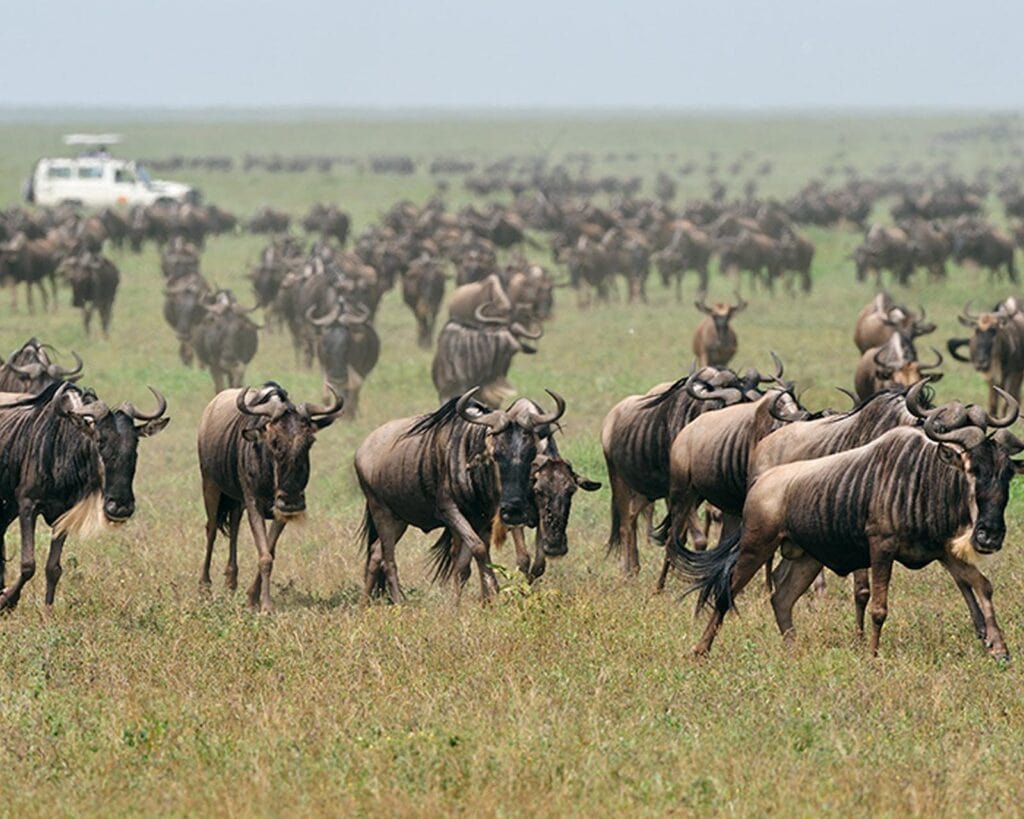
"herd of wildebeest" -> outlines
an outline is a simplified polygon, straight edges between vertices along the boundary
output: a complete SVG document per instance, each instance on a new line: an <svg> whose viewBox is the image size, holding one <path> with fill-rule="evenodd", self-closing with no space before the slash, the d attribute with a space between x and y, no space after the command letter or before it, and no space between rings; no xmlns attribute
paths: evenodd
<svg viewBox="0 0 1024 819"><path fill-rule="evenodd" d="M256 543L260 568L248 592L250 605L269 612L275 547L287 523L305 515L311 446L318 431L357 412L359 393L385 347L373 324L382 298L397 287L413 315L419 345L434 352L431 374L441 406L425 414L389 421L371 432L355 452L355 473L364 496L365 600L380 595L403 602L395 547L409 526L442 532L430 550L437 579L452 578L458 596L476 563L485 601L499 590L489 550L512 534L519 571L531 582L545 573L547 557L565 555L572 495L601 487L573 470L555 441L567 402L554 391L541 403L519 397L507 378L515 353L536 353L559 288L573 288L580 309L615 298L645 303L651 269L681 302L686 274L694 273L698 323L690 372L614 404L600 432L612 496L608 551L620 556L626 577L639 572L638 529L665 549L657 589L677 573L713 612L695 652L706 653L736 594L764 567L779 630L791 638L793 603L829 570L853 576L857 627L873 622L869 648L877 654L893 562L915 569L939 561L964 597L975 632L995 658L1009 657L978 558L1002 548L1010 480L1024 465L1012 459L1024 446L1008 429L1018 418L1024 359L1024 303L1012 295L986 310L966 305L959 318L971 334L947 342L948 353L982 373L990 385L988 404L932 403L943 355L925 364L916 345L937 326L881 289L888 270L892 286L905 286L920 269L937 285L947 276L946 262L970 260L1015 285L1014 247L1024 239L1024 223L1004 231L984 218L985 200L995 188L1009 217L1024 217L1019 168L990 172L968 182L946 170L907 179L850 177L834 188L817 181L786 201L758 199L748 185L745 198L728 202L722 185L710 197L674 206L675 181L660 173L651 199L630 182L596 187L560 168L492 166L488 192L510 192L512 200L451 211L439 195L420 205L400 201L353 239L348 215L335 205L314 205L293 232L290 214L265 207L244 221L216 206L164 205L87 213L71 207L0 213L0 280L10 285L13 302L24 285L30 311L40 295L44 314L56 308L59 281L67 282L89 333L94 310L108 335L120 273L105 251L138 252L149 242L159 247L166 320L182 361L209 369L215 392L198 425L198 450L207 523L201 585L207 588L217 532L228 535L227 586L237 587L237 542L244 512ZM52 347L32 338L0 365L0 531L18 519L21 541L20 573L8 584L5 551L0 547L0 610L13 608L35 569L35 524L41 516L53 532L46 567L46 603L53 603L65 539L131 517L138 441L166 427L167 401L154 389L155 411L111 405L78 383L86 362L64 367ZM814 246L800 227L852 225L865 236L848 261L858 281L874 275L880 290L851 323L860 355L849 410L808 411L776 356L773 373L729 369L738 344L730 319L749 305L738 290L767 299L779 284L792 294L812 293ZM243 387L245 367L257 354L261 332L287 332L298 365L322 370L325 391L317 402L296 402L278 382ZM270 235L250 273L252 300L211 284L202 273L202 251L211 237L243 230ZM712 261L738 291L734 302L706 303ZM882 197L895 197L891 224L866 224ZM551 267L526 258L526 249L551 249ZM463 172L472 187L472 162L437 172ZM661 499L668 513L655 525L655 503ZM448 288L447 319L434 337ZM532 555L526 544L526 528L537 530Z"/></svg>

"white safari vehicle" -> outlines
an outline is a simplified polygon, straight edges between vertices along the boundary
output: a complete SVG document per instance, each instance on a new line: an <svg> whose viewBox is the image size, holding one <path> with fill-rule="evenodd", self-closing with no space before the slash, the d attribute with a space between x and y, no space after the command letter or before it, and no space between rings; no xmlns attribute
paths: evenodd
<svg viewBox="0 0 1024 819"><path fill-rule="evenodd" d="M89 150L74 158L42 158L36 164L32 176L25 184L24 197L28 202L46 206L66 203L91 207L101 207L119 205L148 205L160 202L198 202L198 191L190 185L171 181L152 179L145 168L133 161L111 157L106 146L120 142L120 136L116 134L71 134L64 137L65 145L88 146Z"/></svg>

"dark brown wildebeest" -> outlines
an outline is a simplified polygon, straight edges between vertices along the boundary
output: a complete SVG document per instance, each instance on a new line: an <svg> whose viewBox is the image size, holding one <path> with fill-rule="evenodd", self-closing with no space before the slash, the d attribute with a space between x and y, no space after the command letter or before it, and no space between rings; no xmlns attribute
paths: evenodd
<svg viewBox="0 0 1024 819"><path fill-rule="evenodd" d="M749 272L753 283L760 281L771 291L782 272L783 260L782 248L777 240L759 231L744 229L736 236L726 236L717 241L720 269L725 273Z"/></svg>
<svg viewBox="0 0 1024 819"><path fill-rule="evenodd" d="M756 390L760 375L748 373L745 384L731 371L705 367L670 384L657 385L645 394L629 396L618 403L610 410L602 425L601 440L612 492L611 517L608 551L622 553L624 575L631 577L640 572L636 527L638 516L648 510L654 501L667 497L669 489L669 451L672 442L681 429L701 413L752 398L760 398ZM690 526L695 538L704 534Z"/></svg>
<svg viewBox="0 0 1024 819"><path fill-rule="evenodd" d="M454 321L447 322L439 335L431 371L433 381L441 402L461 395L474 386L482 387L477 397L485 404L495 408L516 391L506 379L515 353L535 354L538 350L528 342L541 338L542 330L532 331L517 322L507 324L498 320L483 329L466 327Z"/></svg>
<svg viewBox="0 0 1024 819"><path fill-rule="evenodd" d="M53 351L51 346L40 343L37 338L32 338L10 354L0 367L0 391L4 392L36 394L51 384L62 381L73 382L79 378L83 368L82 359L72 350L71 354L76 363L75 369L67 369L52 361L48 351Z"/></svg>
<svg viewBox="0 0 1024 819"><path fill-rule="evenodd" d="M245 510L259 557L259 568L248 594L249 606L268 612L272 610L270 579L278 540L287 522L301 519L306 509L305 492L310 472L309 452L317 431L329 426L339 415L344 404L338 397L329 408L307 403L294 404L281 386L269 381L258 390L232 389L217 394L203 411L198 430L198 450L206 517L206 549L200 583L204 589L210 586L210 563L218 530L229 536L229 556L225 572L226 586L233 591L238 587L237 542L242 514ZM271 520L269 537L264 521Z"/></svg>
<svg viewBox="0 0 1024 819"><path fill-rule="evenodd" d="M913 248L905 231L895 226L888 227L878 224L873 224L867 233L864 242L854 250L853 258L855 262L857 281L865 281L870 270L874 272L876 282L880 287L882 270L887 269L891 271L899 284L906 286L914 269Z"/></svg>
<svg viewBox="0 0 1024 819"><path fill-rule="evenodd" d="M192 340L193 333L202 321L206 314L204 303L210 295L211 287L201 275L195 274L178 279L164 291L163 317L173 330L179 343L179 357L186 366L191 364L195 353Z"/></svg>
<svg viewBox="0 0 1024 819"><path fill-rule="evenodd" d="M45 286L45 280L49 280L55 309L57 304L57 292L56 271L63 255L63 249L57 240L49 235L45 238L30 239L23 233L19 232L9 241L0 245L0 281L9 280L12 286L12 308L16 308L16 288L19 283L25 283L29 312L34 312L33 286L38 289L42 298L44 311L49 310L49 295Z"/></svg>
<svg viewBox="0 0 1024 819"><path fill-rule="evenodd" d="M443 262L439 259L422 256L412 262L401 276L403 301L413 313L417 323L417 344L424 349L430 349L432 345L434 328L444 294L446 278Z"/></svg>
<svg viewBox="0 0 1024 819"><path fill-rule="evenodd" d="M393 603L403 602L394 548L410 524L426 532L446 527L434 550L442 574L454 573L457 596L469 577L471 560L476 560L484 601L499 590L488 552L495 516L506 526L534 525L536 510L531 500L531 473L540 442L565 412L565 401L551 392L558 409L549 413L536 413L531 404L514 403L508 411L490 410L472 401L475 389L446 402L432 414L393 420L374 430L356 450L355 468L366 502L364 543L367 551L364 598L387 591Z"/></svg>
<svg viewBox="0 0 1024 819"><path fill-rule="evenodd" d="M334 237L342 246L346 245L350 227L350 217L333 204L327 205L315 203L301 221L302 228L309 233L319 233L326 237Z"/></svg>
<svg viewBox="0 0 1024 819"><path fill-rule="evenodd" d="M481 280L461 285L454 290L449 300L449 319L466 327L477 328L496 323L507 323L511 318L513 306L499 274L491 274Z"/></svg>
<svg viewBox="0 0 1024 819"><path fill-rule="evenodd" d="M351 311L344 302L338 301L325 316L317 317L312 314L312 306L306 317L315 326L318 334L316 349L318 359L324 374L325 387L341 397L345 404L344 417L356 418L360 389L365 379L376 365L380 351L380 341L377 333L369 319L369 313L363 305L359 305L361 310Z"/></svg>
<svg viewBox="0 0 1024 819"><path fill-rule="evenodd" d="M934 331L936 327L934 323L926 322L926 314L923 306L917 315L902 305L896 304L888 293L883 291L876 294L875 298L862 309L858 316L854 336L855 344L862 353L873 347L882 347L894 333L899 332L911 340Z"/></svg>
<svg viewBox="0 0 1024 819"><path fill-rule="evenodd" d="M1014 261L1014 242L1011 236L987 223L971 217L960 217L952 228L953 242L953 257L958 264L970 259L982 267L988 268L993 276L999 272L1000 268L1005 267L1009 281L1016 283L1018 279Z"/></svg>
<svg viewBox="0 0 1024 819"><path fill-rule="evenodd" d="M252 233L287 233L292 219L287 213L268 207L262 207L248 222L245 227Z"/></svg>
<svg viewBox="0 0 1024 819"><path fill-rule="evenodd" d="M200 257L196 246L180 236L176 236L161 250L161 271L168 283L172 284L178 280L191 276L196 276L200 274Z"/></svg>
<svg viewBox="0 0 1024 819"><path fill-rule="evenodd" d="M709 307L702 299L695 302L696 308L707 316L697 326L693 339L693 351L700 366L726 367L737 351L737 338L735 332L730 325L731 318L746 308L748 304L737 294L737 304L717 303Z"/></svg>
<svg viewBox="0 0 1024 819"><path fill-rule="evenodd" d="M81 309L86 336L91 335L91 323L93 311L98 311L103 337L108 338L113 305L120 279L120 275L116 266L107 258L100 254L89 251L85 253L66 257L61 264L60 271L72 289L72 306Z"/></svg>
<svg viewBox="0 0 1024 819"><path fill-rule="evenodd" d="M15 607L25 584L35 573L35 523L40 515L53 531L46 567L46 604L51 605L61 573L61 551L68 535L87 536L104 525L124 522L134 514L135 500L132 490L139 438L156 434L166 426L166 400L151 387L159 405L156 412L146 416L128 402L115 409L68 382L53 383L38 394L0 407L0 536L15 519L19 520L21 539L21 563L19 579L0 593L0 610ZM0 573L2 577L5 558L0 548Z"/></svg>
<svg viewBox="0 0 1024 819"><path fill-rule="evenodd" d="M933 383L941 378L941 373L927 373L941 366L943 362L942 354L931 348L936 357L934 364L925 364L917 360L917 355L913 346L902 333L894 333L883 346L871 348L863 353L857 366L854 377L855 392L858 398L862 400L884 389L898 386L909 387L929 375Z"/></svg>
<svg viewBox="0 0 1024 819"><path fill-rule="evenodd" d="M682 280L686 272L690 270L695 271L698 277L697 297L702 301L706 296L708 285L708 266L714 247L710 237L689 220L679 220L672 223L675 228L667 245L653 255L663 283L668 288L675 279L675 293L677 301L682 301Z"/></svg>
<svg viewBox="0 0 1024 819"><path fill-rule="evenodd" d="M979 407L955 402L928 412L923 429L901 426L860 447L816 459L784 464L762 473L750 489L743 508L743 526L712 552L680 551L678 563L695 583L700 605L710 603L714 611L693 653L707 655L726 612L733 607L734 598L778 549L796 548L812 558L799 573L791 574L781 595L794 599L801 594L823 565L840 574L870 568L871 653L877 656L880 634L888 612L888 589L894 561L916 570L938 560L976 596L985 629L985 641L991 655L1002 660L1009 656L992 604L992 586L974 564L977 557L999 551L1006 533L1004 514L1011 480L1024 466L1010 458L1024 447L1006 428L1016 420L1020 407L1010 398L1007 416L993 419ZM787 640L794 634L787 607L776 605L776 622Z"/></svg>
<svg viewBox="0 0 1024 819"><path fill-rule="evenodd" d="M240 387L244 376L245 368L255 355L258 347L258 327L247 315L257 308L244 309L237 303L230 291L221 290L211 296L205 297L201 303L206 312L205 316L192 330L190 340L200 366L209 369L216 392L220 392L226 387Z"/></svg>
<svg viewBox="0 0 1024 819"><path fill-rule="evenodd" d="M1019 402L1022 379L1024 375L1024 316L1020 312L1018 300L1011 297L996 305L992 311L975 315L970 312L970 302L958 318L962 325L974 329L970 339L948 339L947 346L949 351L956 360L970 363L984 375L989 385L989 412L995 414L1000 399L994 388L999 386ZM959 351L964 345L969 347L969 357L964 357Z"/></svg>

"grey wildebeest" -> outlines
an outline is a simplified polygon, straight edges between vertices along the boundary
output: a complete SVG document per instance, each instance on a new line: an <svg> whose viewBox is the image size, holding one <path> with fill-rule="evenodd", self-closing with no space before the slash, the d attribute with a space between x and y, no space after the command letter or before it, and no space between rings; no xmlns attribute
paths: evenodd
<svg viewBox="0 0 1024 819"><path fill-rule="evenodd" d="M743 384L732 371L705 367L670 384L657 385L643 395L627 396L610 410L602 423L601 440L612 492L611 509L611 527L607 551L622 553L623 572L627 577L636 575L639 569L636 526L638 515L647 512L654 501L667 497L669 489L669 451L673 440L682 428L703 412L745 400L747 391L760 398L756 388L760 375L748 372L749 384ZM695 539L704 535L699 529L691 526Z"/></svg>
<svg viewBox="0 0 1024 819"><path fill-rule="evenodd" d="M798 575L790 575L788 598L799 596L823 564L839 574L870 568L871 654L877 655L881 630L888 614L888 589L894 561L914 570L940 560L957 579L970 586L980 608L990 655L1004 660L1009 654L995 618L991 584L974 564L979 557L1000 550L1006 531L1004 516L1011 480L1024 466L1010 458L1024 447L1006 428L1018 417L1019 405L1008 397L1008 415L992 419L981 407L954 402L928 412L922 429L899 426L864 446L820 458L780 465L761 474L750 490L743 508L743 525L715 550L702 552L681 551L680 561L700 592L699 605L710 603L714 611L693 653L707 654L724 617L736 595L779 548L795 547L813 558ZM789 640L794 634L785 609L776 606L777 625Z"/></svg>
<svg viewBox="0 0 1024 819"><path fill-rule="evenodd" d="M75 369L67 369L54 362L49 355L53 348L48 345L40 343L37 338L32 338L10 354L5 362L0 365L0 392L25 393L36 394L51 384L60 381L74 381L79 378L83 368L82 360L75 351L70 352L76 363Z"/></svg>
<svg viewBox="0 0 1024 819"><path fill-rule="evenodd" d="M247 315L257 308L244 309L237 303L230 291L222 290L202 300L202 305L206 312L202 320L192 329L191 344L200 365L209 369L217 393L226 387L240 387L244 376L245 368L255 355L258 347L258 327Z"/></svg>
<svg viewBox="0 0 1024 819"><path fill-rule="evenodd" d="M93 394L66 382L49 384L41 393L0 405L0 535L16 518L20 524L21 546L20 576L0 594L0 610L15 607L25 584L35 573L35 523L40 515L52 529L52 540L46 566L46 604L52 604L61 572L61 552L68 535L86 536L105 525L124 522L134 514L135 500L132 487L136 466L138 440L159 433L167 424L165 399L151 387L158 404L156 413L142 414L128 402L113 410ZM4 575L4 556L0 549L0 576Z"/></svg>
<svg viewBox="0 0 1024 819"><path fill-rule="evenodd" d="M318 431L330 425L340 414L343 404L339 397L328 408L306 403L294 404L285 390L277 384L269 381L258 390L232 388L216 395L205 408L199 423L198 450L206 517L206 550L201 577L201 587L209 587L212 552L218 530L229 536L229 556L225 574L228 589L237 589L237 541L242 514L245 510L259 557L259 568L248 594L249 606L268 612L272 610L270 580L279 537L288 522L301 519L306 509L305 492L310 472L309 452ZM269 536L264 521L271 520Z"/></svg>
<svg viewBox="0 0 1024 819"><path fill-rule="evenodd" d="M66 257L62 262L58 272L65 278L72 290L72 306L81 309L86 335L90 335L93 311L98 312L103 336L109 338L109 328L115 296L120 282L120 274L116 266L106 257L98 253L89 251L84 253Z"/></svg>
<svg viewBox="0 0 1024 819"><path fill-rule="evenodd" d="M747 307L747 303L737 295L737 303L732 305L725 303L717 303L709 307L702 299L695 302L696 308L707 316L697 326L693 339L693 351L700 366L726 367L737 351L737 336L730 323L733 316Z"/></svg>
<svg viewBox="0 0 1024 819"><path fill-rule="evenodd" d="M446 277L442 260L425 256L412 261L401 277L401 282L403 301L413 313L417 324L417 344L424 349L431 349L434 329L441 302L444 296Z"/></svg>
<svg viewBox="0 0 1024 819"><path fill-rule="evenodd" d="M1024 316L1020 312L1018 300L1011 297L996 305L992 311L975 315L970 312L970 304L966 305L958 319L962 325L974 329L970 339L951 339L946 343L952 356L960 361L971 363L977 371L983 373L989 385L989 412L996 413L999 399L995 387L1003 389L1019 402L1022 378L1024 374ZM964 346L968 346L970 357L965 357L958 351Z"/></svg>
<svg viewBox="0 0 1024 819"><path fill-rule="evenodd" d="M364 522L366 555L364 598L387 591L393 603L404 601L395 558L395 547L410 524L426 532L446 527L433 549L441 576L454 573L458 595L469 576L471 559L476 561L484 601L497 593L498 583L490 563L489 546L496 515L505 526L536 525L536 509L531 500L531 474L541 440L550 434L550 429L565 413L565 400L550 392L558 407L550 413L536 413L534 403L521 399L506 410L491 410L473 401L476 387L458 398L447 401L434 413L391 421L371 432L355 452L355 470L367 504Z"/></svg>
<svg viewBox="0 0 1024 819"><path fill-rule="evenodd" d="M336 394L341 396L345 403L344 417L353 418L357 415L359 393L364 380L377 363L380 351L380 341L365 305L360 304L360 312L352 312L343 300L339 300L325 316L317 317L312 314L314 307L310 307L306 317L318 330L316 352L324 374L325 384Z"/></svg>

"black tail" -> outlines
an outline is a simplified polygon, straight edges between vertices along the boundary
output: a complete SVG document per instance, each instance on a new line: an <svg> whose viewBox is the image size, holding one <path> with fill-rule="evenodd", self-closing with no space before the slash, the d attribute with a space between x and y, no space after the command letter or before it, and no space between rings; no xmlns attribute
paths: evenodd
<svg viewBox="0 0 1024 819"><path fill-rule="evenodd" d="M654 543L661 545L667 545L671 523L671 514L667 512L661 522L651 530L650 535Z"/></svg>
<svg viewBox="0 0 1024 819"><path fill-rule="evenodd" d="M611 526L608 540L606 546L606 556L619 555L622 547L621 540L621 518L613 495L611 503Z"/></svg>
<svg viewBox="0 0 1024 819"><path fill-rule="evenodd" d="M222 493L218 501L215 519L216 526L219 532L224 535L230 536L230 527L229 525L231 513L237 509L241 505L239 501L233 499Z"/></svg>
<svg viewBox="0 0 1024 819"><path fill-rule="evenodd" d="M454 556L452 552L452 535L446 527L438 539L430 548L430 560L433 570L433 582L444 582L451 578L454 568Z"/></svg>
<svg viewBox="0 0 1024 819"><path fill-rule="evenodd" d="M380 538L375 523L370 513L368 504L365 509L363 519L356 538L361 544L365 557L367 569L369 565L372 544ZM379 567L374 576L372 585L369 591L370 597L383 597L387 590L385 572Z"/></svg>
<svg viewBox="0 0 1024 819"><path fill-rule="evenodd" d="M692 551L682 547L670 548L667 553L675 568L693 583L685 593L698 592L697 608L698 612L709 604L723 614L734 607L731 592L732 575L740 552L739 545L742 532L741 528L724 538L716 548L703 551Z"/></svg>

